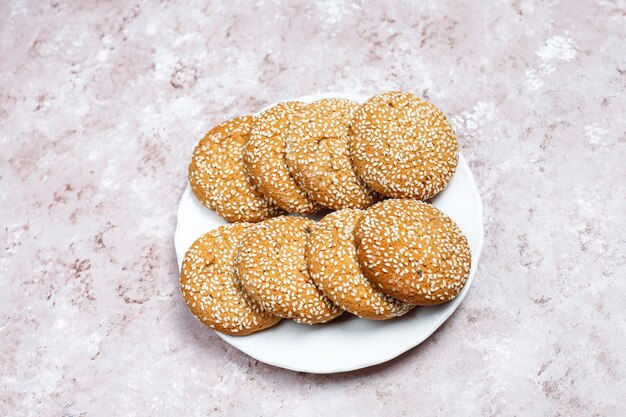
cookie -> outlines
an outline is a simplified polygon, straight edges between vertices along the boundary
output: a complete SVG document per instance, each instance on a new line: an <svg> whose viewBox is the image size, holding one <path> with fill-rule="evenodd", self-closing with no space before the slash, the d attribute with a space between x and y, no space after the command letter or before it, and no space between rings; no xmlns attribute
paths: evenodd
<svg viewBox="0 0 626 417"><path fill-rule="evenodd" d="M246 293L236 273L236 251L241 240L250 225L242 223L221 226L197 239L185 254L180 275L180 288L187 306L198 319L213 329L229 335L246 335L270 327L279 322L280 318L266 311Z"/></svg>
<svg viewBox="0 0 626 417"><path fill-rule="evenodd" d="M282 216L259 223L249 230L240 245L238 270L239 276L247 292L267 310L280 317L293 319L298 322L309 324L327 322L341 314L342 310L332 303L315 285L308 272L305 252L311 229L315 222L306 218Z"/></svg>
<svg viewBox="0 0 626 417"><path fill-rule="evenodd" d="M304 107L304 103L298 102L283 102L263 112L256 120L244 150L244 158L249 174L264 195L276 202L278 206L290 213L311 214L320 210L321 206L309 198L305 190L301 188L289 172L285 156L285 140L293 116Z"/></svg>
<svg viewBox="0 0 626 417"><path fill-rule="evenodd" d="M352 164L348 149L348 129L354 113L359 106L357 103L343 99L322 99L308 105L293 118L290 131L286 139L286 160L291 173L312 199L331 209L354 208L365 208L377 201L380 197L359 178Z"/></svg>
<svg viewBox="0 0 626 417"><path fill-rule="evenodd" d="M410 93L396 91L379 94L369 99L357 110L349 131L349 145L353 163L359 175L371 188L388 197L424 199L430 198L446 187L455 172L458 160L458 144L455 132L445 115L432 104L421 100Z"/></svg>
<svg viewBox="0 0 626 417"><path fill-rule="evenodd" d="M415 200L399 199L382 201L368 209L357 227L355 235L358 259L365 276L385 293L408 303L424 306L440 304L456 297L464 286L470 272L471 254L467 239L454 221L445 214L430 204Z"/></svg>
<svg viewBox="0 0 626 417"><path fill-rule="evenodd" d="M413 306L388 296L370 282L363 274L358 262L354 236L355 229L364 213L361 209L345 209L327 215L318 223L313 228L307 249L307 260L310 274L317 285L336 305L349 312L363 318L379 320L392 318L407 313Z"/></svg>
<svg viewBox="0 0 626 417"><path fill-rule="evenodd" d="M254 117L246 116L231 119L210 130L195 148L189 168L189 181L194 194L202 204L214 210L229 222L257 222L282 213L281 209L271 200L265 197L253 182L246 169L243 157L243 152L245 143L249 137L254 121Z"/></svg>

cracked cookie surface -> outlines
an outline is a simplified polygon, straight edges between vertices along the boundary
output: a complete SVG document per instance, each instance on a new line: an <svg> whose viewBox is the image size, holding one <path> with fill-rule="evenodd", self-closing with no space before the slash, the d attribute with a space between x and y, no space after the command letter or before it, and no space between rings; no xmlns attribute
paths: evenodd
<svg viewBox="0 0 626 417"><path fill-rule="evenodd" d="M368 209L356 229L355 238L359 263L366 277L388 295L409 303L424 306L440 304L456 297L464 286L470 272L471 254L467 239L453 220L444 213L430 204L412 199L384 200Z"/></svg>
<svg viewBox="0 0 626 417"><path fill-rule="evenodd" d="M254 121L254 117L245 116L231 119L215 127L208 132L195 148L189 168L189 181L194 194L202 204L214 210L229 222L257 222L283 212L273 201L262 194L248 173L245 164L243 155L245 143L249 137Z"/></svg>
<svg viewBox="0 0 626 417"><path fill-rule="evenodd" d="M293 319L298 322L310 324L327 322L340 315L343 311L328 299L315 285L309 274L306 259L306 247L314 222L307 218L288 216L281 216L257 224L250 229L241 243L239 251L238 274L247 292L267 310L280 317Z"/></svg>
<svg viewBox="0 0 626 417"><path fill-rule="evenodd" d="M351 160L348 148L348 129L359 103L344 99L322 99L309 104L294 117L289 134L286 139L286 160L292 174L312 199L329 208L336 210L346 208L365 208L379 200L380 196L366 185L356 172Z"/></svg>
<svg viewBox="0 0 626 417"><path fill-rule="evenodd" d="M345 209L327 215L319 222L313 228L307 249L307 259L310 273L319 288L336 304L345 310L360 317L377 320L387 319L405 314L414 306L405 303L385 294L365 277L359 265L355 243L354 235L356 227L364 214L364 210L354 209Z"/></svg>
<svg viewBox="0 0 626 417"><path fill-rule="evenodd" d="M291 121L306 104L299 102L283 102L264 111L257 117L244 150L244 158L249 173L263 194L276 202L281 208L290 213L311 214L319 211L322 207L310 198L305 191L290 174L286 161L285 150L285 139L290 129Z"/></svg>
<svg viewBox="0 0 626 417"><path fill-rule="evenodd" d="M205 234L195 241L185 254L180 275L180 286L183 297L189 309L198 319L211 328L226 334L235 335L246 335L270 327L279 322L280 318L266 311L245 291L236 273L236 252L241 240L250 224L241 223L222 226Z"/></svg>
<svg viewBox="0 0 626 417"><path fill-rule="evenodd" d="M361 178L372 188L383 195L394 198L412 198L424 200L432 197L446 187L456 170L458 159L458 144L455 131L445 115L435 106L409 93L398 91L393 91L377 95L369 99L356 111L349 133L349 144L351 156L356 170Z"/></svg>

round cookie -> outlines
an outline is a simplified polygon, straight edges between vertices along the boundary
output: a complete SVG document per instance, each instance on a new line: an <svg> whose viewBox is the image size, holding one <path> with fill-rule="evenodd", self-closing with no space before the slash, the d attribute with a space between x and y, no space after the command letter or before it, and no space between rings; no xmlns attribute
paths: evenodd
<svg viewBox="0 0 626 417"><path fill-rule="evenodd" d="M432 104L421 100L410 93L396 91L379 94L369 99L358 109L350 127L349 144L353 162L357 172L371 188L388 197L424 199L430 198L446 187L455 172L458 160L458 144L455 132L445 115Z"/></svg>
<svg viewBox="0 0 626 417"><path fill-rule="evenodd" d="M310 324L327 322L340 315L343 311L332 303L315 285L308 272L305 252L311 229L315 223L308 218L281 216L258 224L249 230L240 245L238 270L239 276L247 292L267 310L280 317L293 319L298 322Z"/></svg>
<svg viewBox="0 0 626 417"><path fill-rule="evenodd" d="M281 209L271 200L265 197L254 183L247 172L243 158L243 151L245 143L249 137L254 121L254 117L246 116L231 119L210 130L195 148L189 168L189 181L194 194L202 204L214 210L229 222L257 222L282 213Z"/></svg>
<svg viewBox="0 0 626 417"><path fill-rule="evenodd" d="M221 226L197 239L185 254L180 275L180 288L187 306L198 319L210 327L225 334L236 335L246 335L270 327L279 322L280 318L266 311L246 293L236 273L236 251L241 240L250 225L241 223Z"/></svg>
<svg viewBox="0 0 626 417"><path fill-rule="evenodd" d="M361 209L345 209L327 215L319 222L313 228L307 249L307 260L310 274L317 285L333 302L345 310L360 317L377 320L389 319L407 313L413 306L388 296L370 282L363 274L358 262L354 236L355 229L364 213Z"/></svg>
<svg viewBox="0 0 626 417"><path fill-rule="evenodd" d="M360 104L344 99L322 99L308 105L293 118L290 131L286 139L286 160L291 173L312 199L331 209L354 208L365 208L377 201L380 197L359 178L352 164L348 148L348 129L353 116Z"/></svg>
<svg viewBox="0 0 626 417"><path fill-rule="evenodd" d="M463 287L469 275L471 262L471 254L467 239L453 220L432 205L421 201L405 199L383 201L368 209L356 229L355 238L359 263L366 277L388 295L409 303L424 306L440 304L456 297Z"/></svg>
<svg viewBox="0 0 626 417"><path fill-rule="evenodd" d="M300 102L283 102L263 112L256 120L244 150L244 158L249 173L263 194L275 201L277 205L288 212L302 214L311 214L320 210L322 207L309 198L305 190L301 188L289 172L285 156L285 139L292 119L305 105Z"/></svg>

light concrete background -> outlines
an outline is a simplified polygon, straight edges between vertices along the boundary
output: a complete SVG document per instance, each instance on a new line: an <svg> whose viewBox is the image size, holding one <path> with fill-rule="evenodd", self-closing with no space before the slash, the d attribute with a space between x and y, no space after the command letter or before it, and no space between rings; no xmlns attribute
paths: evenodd
<svg viewBox="0 0 626 417"><path fill-rule="evenodd" d="M626 138L625 134L626 6L621 1L407 2L179 2L13 1L0 2L0 379L0 414L55 416L268 415L625 416L626 275ZM264 365L235 350L191 317L180 297L173 241L176 206L185 185L187 164L195 144L210 127L229 117L250 113L277 100L326 91L372 94L391 89L409 90L435 103L451 117L485 203L486 243L474 287L453 317L425 343L390 363L351 373L322 376L296 373Z"/></svg>

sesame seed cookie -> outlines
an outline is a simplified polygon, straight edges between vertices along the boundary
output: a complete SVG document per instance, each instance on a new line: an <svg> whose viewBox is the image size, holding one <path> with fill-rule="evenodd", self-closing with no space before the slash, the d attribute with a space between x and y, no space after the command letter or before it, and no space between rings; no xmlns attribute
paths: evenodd
<svg viewBox="0 0 626 417"><path fill-rule="evenodd" d="M385 293L408 303L424 306L440 304L456 297L463 287L469 275L471 262L471 254L467 239L453 220L435 207L425 202L407 199L381 201L367 210L356 230L356 240L358 259L364 274Z"/></svg>
<svg viewBox="0 0 626 417"><path fill-rule="evenodd" d="M314 222L308 218L281 216L257 224L249 230L240 245L238 270L240 278L249 294L254 298L267 310L280 317L293 319L298 322L310 324L327 322L340 315L343 311L332 303L315 285L308 273L305 250Z"/></svg>
<svg viewBox="0 0 626 417"><path fill-rule="evenodd" d="M253 182L246 169L243 154L244 146L249 137L254 121L254 117L246 116L231 119L210 130L195 148L189 168L189 181L194 194L202 204L214 210L229 222L257 222L283 212L272 200L265 197Z"/></svg>
<svg viewBox="0 0 626 417"><path fill-rule="evenodd" d="M185 254L180 275L180 288L187 306L198 319L210 327L225 334L236 335L246 335L270 327L279 322L280 318L266 311L246 293L237 275L235 260L238 246L250 224L241 223L222 226L198 238Z"/></svg>
<svg viewBox="0 0 626 417"><path fill-rule="evenodd" d="M313 228L307 249L307 260L310 274L317 285L333 302L345 310L360 317L369 319L382 320L402 315L408 312L413 306L388 296L370 282L363 274L358 262L354 236L355 229L365 212L358 209L345 209L327 215L318 223Z"/></svg>
<svg viewBox="0 0 626 417"><path fill-rule="evenodd" d="M380 197L359 178L352 164L348 148L348 127L359 104L345 99L322 99L308 105L294 117L286 141L286 160L291 173L312 199L331 209L354 208L365 208L377 201Z"/></svg>
<svg viewBox="0 0 626 417"><path fill-rule="evenodd" d="M309 198L305 190L301 188L289 172L285 156L285 140L293 116L306 105L300 102L283 102L263 112L256 120L244 150L244 157L248 171L262 193L288 212L302 214L311 214L320 210L321 206Z"/></svg>
<svg viewBox="0 0 626 417"><path fill-rule="evenodd" d="M409 93L398 91L379 94L369 99L359 108L350 127L349 144L353 162L357 172L370 187L387 197L426 199L430 198L446 187L455 172L458 160L458 144L455 131L444 114L432 104L424 101Z"/></svg>

